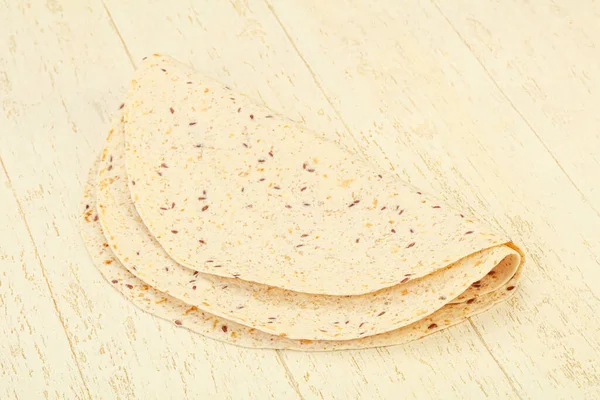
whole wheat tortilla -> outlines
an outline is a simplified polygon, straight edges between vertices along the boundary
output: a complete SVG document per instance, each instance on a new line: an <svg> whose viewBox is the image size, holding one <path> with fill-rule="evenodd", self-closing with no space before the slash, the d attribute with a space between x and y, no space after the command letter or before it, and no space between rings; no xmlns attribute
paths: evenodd
<svg viewBox="0 0 600 400"><path fill-rule="evenodd" d="M520 274L520 268L507 283L495 291L462 303L446 305L431 315L403 328L373 336L347 341L326 341L294 340L265 333L210 314L159 291L137 278L123 267L113 254L104 236L96 210L95 186L97 165L91 169L84 191L80 221L83 239L93 261L106 280L126 298L142 310L213 339L245 347L256 348L287 349L307 351L324 351L366 348L402 344L425 336L458 323L473 315L485 311L495 304L504 300L513 294Z"/></svg>
<svg viewBox="0 0 600 400"><path fill-rule="evenodd" d="M125 102L126 159L129 185L137 211L152 235L176 262L203 273L251 281L296 292L331 295L358 295L375 291L427 276L477 252L511 242L476 220L451 209L395 177L370 165L357 156L253 103L246 97L167 57L155 55L149 58L136 72Z"/></svg>
<svg viewBox="0 0 600 400"><path fill-rule="evenodd" d="M506 246L498 246L472 254L452 265L416 280L405 277L406 282L372 293L356 296L328 296L299 293L236 279L205 274L183 267L171 259L153 238L135 211L128 189L124 155L124 139L121 116L117 114L103 152L98 175L98 199L99 219L110 247L128 270L149 285L203 311L270 333L297 339L326 340L347 340L382 333L408 325L434 312L462 293L461 300L469 299L493 291L511 278L520 263L520 254ZM171 205L164 212L176 212L176 205Z"/></svg>

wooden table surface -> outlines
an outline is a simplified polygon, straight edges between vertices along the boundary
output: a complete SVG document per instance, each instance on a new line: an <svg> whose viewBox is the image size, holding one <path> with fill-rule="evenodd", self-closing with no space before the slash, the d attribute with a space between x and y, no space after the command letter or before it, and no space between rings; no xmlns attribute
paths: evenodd
<svg viewBox="0 0 600 400"><path fill-rule="evenodd" d="M101 0L1 0L0 13L0 399L450 399L600 399L600 69L600 2L591 0L520 1L466 0L401 1L297 0L165 1ZM137 310L108 286L90 261L77 229L78 206L87 172L103 143L111 116L120 103L135 65L150 53L170 54L345 145L410 182L485 220L522 244L529 258L522 286L515 298L458 326L404 346L356 351L320 353L242 349L204 338Z"/></svg>

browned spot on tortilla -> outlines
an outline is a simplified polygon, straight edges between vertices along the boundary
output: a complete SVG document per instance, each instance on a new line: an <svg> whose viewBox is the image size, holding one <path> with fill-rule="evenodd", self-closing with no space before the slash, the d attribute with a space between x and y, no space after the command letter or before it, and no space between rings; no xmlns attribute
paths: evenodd
<svg viewBox="0 0 600 400"><path fill-rule="evenodd" d="M347 188L349 187L351 183L355 181L355 179L347 179L345 180L341 180L339 186L343 188Z"/></svg>
<svg viewBox="0 0 600 400"><path fill-rule="evenodd" d="M189 308L185 311L185 315L189 314L189 313L197 311L199 309L195 306L193 306Z"/></svg>

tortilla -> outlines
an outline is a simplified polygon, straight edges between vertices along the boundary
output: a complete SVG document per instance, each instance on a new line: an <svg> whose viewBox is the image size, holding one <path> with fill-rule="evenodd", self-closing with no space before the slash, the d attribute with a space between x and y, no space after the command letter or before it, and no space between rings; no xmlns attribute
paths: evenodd
<svg viewBox="0 0 600 400"><path fill-rule="evenodd" d="M255 348L286 349L308 351L325 351L386 346L401 344L420 338L456 324L471 316L484 311L514 294L521 270L519 269L511 279L496 291L483 295L468 302L447 305L431 315L403 328L381 334L348 341L324 341L294 340L265 333L207 313L159 291L141 281L123 267L113 254L104 236L96 209L95 185L97 173L95 165L91 170L84 191L80 221L83 239L93 261L100 272L108 282L126 298L139 308L156 316L210 338L244 347Z"/></svg>
<svg viewBox="0 0 600 400"><path fill-rule="evenodd" d="M513 276L520 261L519 253L506 246L497 246L481 252L474 253L447 268L441 269L420 279L410 280L405 276L407 282L374 292L356 296L330 296L299 293L232 278L227 278L200 273L177 264L150 234L135 210L128 189L124 155L124 138L121 116L117 114L103 152L99 170L97 191L99 219L107 241L116 256L129 271L149 285L203 311L270 333L294 339L327 340L347 340L373 335L403 327L434 312L462 293L462 301L493 291ZM163 211L174 212L176 204Z"/></svg>
<svg viewBox="0 0 600 400"><path fill-rule="evenodd" d="M136 72L125 102L126 161L129 187L136 208L144 224L170 257L181 265L202 273L254 282L295 292L334 296L361 295L427 278L460 260L479 252L485 258L501 245L515 246L509 240L478 221L446 206L434 198L420 192L407 183L365 162L359 157L255 104L246 97L167 57L156 55L149 58ZM514 272L518 264L507 269Z"/></svg>

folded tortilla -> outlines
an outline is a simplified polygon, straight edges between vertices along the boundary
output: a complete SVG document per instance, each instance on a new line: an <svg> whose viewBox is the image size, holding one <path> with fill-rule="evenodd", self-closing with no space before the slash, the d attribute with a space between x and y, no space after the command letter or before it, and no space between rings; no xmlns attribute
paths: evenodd
<svg viewBox="0 0 600 400"><path fill-rule="evenodd" d="M345 340L382 333L407 325L432 313L464 292L471 293L470 298L493 291L512 277L519 263L519 254L507 246L497 246L488 250L474 253L448 267L426 276L374 292L355 296L340 296L318 295L296 292L232 278L226 278L198 272L180 265L170 258L149 232L137 214L128 189L124 155L123 125L117 116L101 157L97 191L99 218L112 251L128 270L143 281L159 290L210 313L271 333L299 339L324 340ZM173 205L167 211L175 211ZM507 262L499 263L506 258Z"/></svg>
<svg viewBox="0 0 600 400"><path fill-rule="evenodd" d="M446 305L436 312L405 327L380 334L352 340L330 341L295 340L280 336L268 334L258 330L214 315L199 309L160 291L147 284L128 271L114 255L104 235L96 208L96 192L97 164L91 170L84 191L80 221L83 239L94 263L106 280L127 299L142 310L209 338L249 348L285 349L307 351L327 351L376 347L395 345L415 340L461 322L470 316L480 313L513 295L522 269L518 269L509 281L494 291L465 302ZM509 263L505 258L502 263Z"/></svg>
<svg viewBox="0 0 600 400"><path fill-rule="evenodd" d="M244 96L167 57L153 55L137 70L123 106L113 120L105 147L86 187L82 220L84 240L98 268L111 284L140 308L210 337L249 347L325 350L369 347L403 343L457 323L514 294L523 262L522 252L516 245L478 220L450 208L394 176L386 174L355 155L254 103Z"/></svg>

